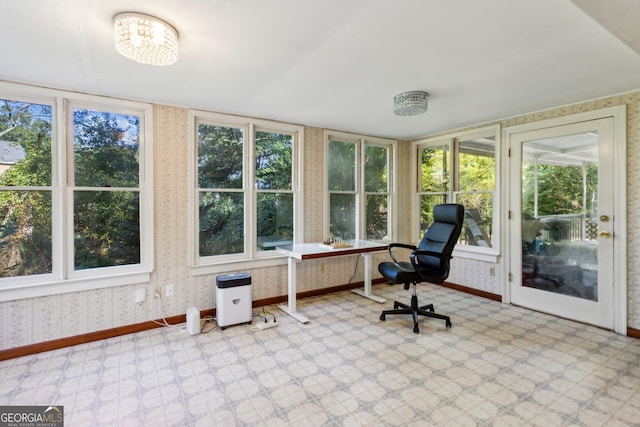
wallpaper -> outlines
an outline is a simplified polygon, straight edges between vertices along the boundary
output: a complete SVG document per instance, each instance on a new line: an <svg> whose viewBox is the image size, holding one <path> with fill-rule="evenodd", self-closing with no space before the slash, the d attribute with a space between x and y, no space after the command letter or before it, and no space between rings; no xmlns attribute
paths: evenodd
<svg viewBox="0 0 640 427"><path fill-rule="evenodd" d="M188 212L189 165L188 142L188 111L182 108L154 106L154 175L155 270L149 283L11 301L0 303L0 350L129 325L185 313L188 307L195 306L202 310L215 307L215 280L218 274L193 275L189 266L188 236L190 220ZM628 109L628 189L636 189L640 183L640 123L640 92L636 92L520 116L499 122L504 127L619 105L626 104ZM306 127L304 146L304 191L305 241L319 241L323 236L323 174L324 168L323 129ZM363 280L363 262L356 255L329 259L312 260L301 264L299 291L303 292ZM640 194L634 190L627 190L628 240L628 326L640 330L640 247L640 230L635 213L640 212ZM479 261L455 258L452 263L451 282L501 295L499 265L492 276L492 265ZM285 266L244 270L252 276L252 298L256 300L287 294L287 270ZM399 210L408 216L411 198L410 175L405 172L396 183ZM400 142L397 159L398 171L410 171L410 144ZM174 284L174 297L153 299L154 291L169 283ZM409 223L401 219L398 223L398 241L410 241ZM148 298L142 306L134 303L134 291L144 287ZM387 257L385 252L373 256L374 265Z"/></svg>

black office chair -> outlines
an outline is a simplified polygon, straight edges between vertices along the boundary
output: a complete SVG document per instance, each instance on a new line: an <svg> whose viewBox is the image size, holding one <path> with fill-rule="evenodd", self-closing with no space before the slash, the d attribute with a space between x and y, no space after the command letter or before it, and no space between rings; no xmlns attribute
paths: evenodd
<svg viewBox="0 0 640 427"><path fill-rule="evenodd" d="M446 327L451 327L450 317L434 313L433 304L418 306L416 287L417 283L428 282L437 284L445 281L449 274L451 254L461 232L464 219L464 206L457 204L443 204L434 206L433 215L433 221L418 246L399 243L391 243L388 250L393 262L384 262L379 264L378 269L385 279L395 284L404 283L405 289L409 290L409 284L413 282L413 288L410 306L405 304L395 301L393 310L384 310L380 316L380 320L384 321L386 315L399 314L412 314L414 323L413 333L419 333L418 320L418 315L442 319L446 321ZM410 257L410 262L398 262L393 254L393 247L398 247L412 250Z"/></svg>

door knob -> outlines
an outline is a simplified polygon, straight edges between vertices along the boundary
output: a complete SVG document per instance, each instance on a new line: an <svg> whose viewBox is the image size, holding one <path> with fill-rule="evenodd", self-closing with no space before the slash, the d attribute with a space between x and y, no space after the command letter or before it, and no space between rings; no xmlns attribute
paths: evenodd
<svg viewBox="0 0 640 427"><path fill-rule="evenodd" d="M611 235L609 231L601 231L599 234L599 236L605 238L609 238Z"/></svg>

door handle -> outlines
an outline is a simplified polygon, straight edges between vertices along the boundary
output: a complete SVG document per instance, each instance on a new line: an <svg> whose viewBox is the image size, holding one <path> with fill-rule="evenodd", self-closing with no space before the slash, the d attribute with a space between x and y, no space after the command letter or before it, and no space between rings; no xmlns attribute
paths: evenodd
<svg viewBox="0 0 640 427"><path fill-rule="evenodd" d="M608 231L601 231L599 234L600 237L607 238L611 237L611 233Z"/></svg>
<svg viewBox="0 0 640 427"><path fill-rule="evenodd" d="M609 220L609 216L605 215L601 215L599 219L600 219L601 222L608 222Z"/></svg>

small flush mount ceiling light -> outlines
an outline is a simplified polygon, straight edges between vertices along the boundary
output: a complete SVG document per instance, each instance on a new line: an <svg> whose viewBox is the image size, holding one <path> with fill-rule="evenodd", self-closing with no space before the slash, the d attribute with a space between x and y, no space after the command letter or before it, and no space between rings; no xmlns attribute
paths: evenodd
<svg viewBox="0 0 640 427"><path fill-rule="evenodd" d="M171 25L155 17L138 13L122 13L114 16L114 42L117 51L128 59L144 64L160 66L170 65L176 62L178 58L178 33Z"/></svg>
<svg viewBox="0 0 640 427"><path fill-rule="evenodd" d="M406 92L394 96L393 105L395 114L401 116L412 116L422 114L426 112L428 108L428 93L423 91L412 91Z"/></svg>

